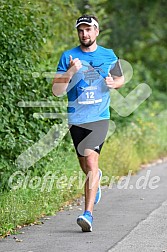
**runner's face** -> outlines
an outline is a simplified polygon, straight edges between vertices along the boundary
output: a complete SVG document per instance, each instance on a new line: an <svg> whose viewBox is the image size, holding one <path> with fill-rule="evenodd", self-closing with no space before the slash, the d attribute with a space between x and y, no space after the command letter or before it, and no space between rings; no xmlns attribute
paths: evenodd
<svg viewBox="0 0 167 252"><path fill-rule="evenodd" d="M81 24L80 26L79 24L78 31L78 35L80 42L82 46L87 47L91 46L96 40L97 35L98 37L99 31L95 26L90 26L85 24Z"/></svg>

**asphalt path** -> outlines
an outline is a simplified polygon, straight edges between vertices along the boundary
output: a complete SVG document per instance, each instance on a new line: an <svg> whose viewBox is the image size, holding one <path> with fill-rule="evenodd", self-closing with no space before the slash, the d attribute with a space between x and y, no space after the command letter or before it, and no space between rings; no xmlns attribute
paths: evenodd
<svg viewBox="0 0 167 252"><path fill-rule="evenodd" d="M67 209L58 213L54 216L43 219L44 224L25 227L20 230L22 234L12 235L0 241L0 252L79 252L163 252L167 252L167 162L163 162L155 165L148 166L135 175L131 176L130 174L122 180L117 181L120 183L102 189L102 198L98 205L94 209L93 231L88 233L81 232L80 228L76 223L76 217L82 213L84 207L84 203L81 199L81 205L75 204Z"/></svg>

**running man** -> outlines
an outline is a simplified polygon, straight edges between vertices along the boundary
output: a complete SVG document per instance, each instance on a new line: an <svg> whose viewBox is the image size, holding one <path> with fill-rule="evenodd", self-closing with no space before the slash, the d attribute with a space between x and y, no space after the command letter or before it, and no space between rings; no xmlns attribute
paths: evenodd
<svg viewBox="0 0 167 252"><path fill-rule="evenodd" d="M77 218L77 223L81 228L83 232L88 232L92 231L93 213L94 204L96 204L100 201L101 195L100 181L102 176L102 172L99 168L99 157L108 129L110 117L110 113L109 109L110 103L110 89L118 89L124 84L124 77L121 70L118 57L115 54L112 49L105 48L97 44L96 40L99 33L99 24L97 18L92 15L84 15L79 17L75 26L77 30L80 45L64 52L61 57L58 65L56 74L53 83L52 91L55 96L59 96L66 92L68 99L68 122L71 135L81 168L87 177L85 184L85 212Z"/></svg>

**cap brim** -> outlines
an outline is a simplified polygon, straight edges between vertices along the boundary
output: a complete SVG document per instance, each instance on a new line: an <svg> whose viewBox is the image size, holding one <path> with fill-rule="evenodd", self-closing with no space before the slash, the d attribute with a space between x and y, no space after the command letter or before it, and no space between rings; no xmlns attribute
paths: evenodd
<svg viewBox="0 0 167 252"><path fill-rule="evenodd" d="M90 26L91 26L93 25L87 22L83 21L84 22L79 22L78 25L77 23L75 27L77 28L80 24L86 24Z"/></svg>

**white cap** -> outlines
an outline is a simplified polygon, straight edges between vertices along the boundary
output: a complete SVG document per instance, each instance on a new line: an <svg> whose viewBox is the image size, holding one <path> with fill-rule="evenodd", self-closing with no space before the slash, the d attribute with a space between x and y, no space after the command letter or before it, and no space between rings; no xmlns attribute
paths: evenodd
<svg viewBox="0 0 167 252"><path fill-rule="evenodd" d="M95 25L98 29L99 28L99 24L98 23L94 18L88 17L81 17L77 20L76 21L76 26L75 24L76 29L80 24L86 24L91 26Z"/></svg>

